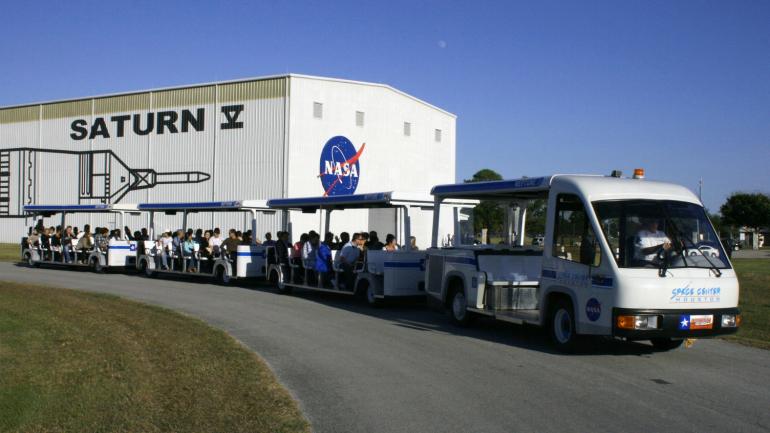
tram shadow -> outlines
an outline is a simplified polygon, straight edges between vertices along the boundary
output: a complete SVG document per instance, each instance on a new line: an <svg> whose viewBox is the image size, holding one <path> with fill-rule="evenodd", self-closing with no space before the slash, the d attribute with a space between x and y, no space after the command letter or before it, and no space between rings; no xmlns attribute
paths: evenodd
<svg viewBox="0 0 770 433"><path fill-rule="evenodd" d="M568 355L555 349L551 343L547 332L539 326L514 324L481 316L475 317L467 327L461 327L453 324L444 312L428 308L425 299L388 299L379 307L368 306L363 300L346 295L305 290L294 290L291 295L275 295L282 296L292 296L333 308L382 320L388 326L393 326L416 332L434 333L475 339L506 346L558 355L574 356L597 355L620 356L639 356L650 355L657 351L647 342L631 342L603 337L587 337L582 339L578 348ZM251 289L275 293L274 288L261 285L247 287Z"/></svg>

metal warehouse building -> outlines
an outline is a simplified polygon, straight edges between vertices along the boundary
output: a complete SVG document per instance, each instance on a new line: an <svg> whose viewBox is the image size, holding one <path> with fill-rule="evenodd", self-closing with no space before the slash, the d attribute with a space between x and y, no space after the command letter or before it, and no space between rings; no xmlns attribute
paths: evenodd
<svg viewBox="0 0 770 433"><path fill-rule="evenodd" d="M180 202L261 199L375 192L392 190L428 194L432 185L454 182L456 116L386 85L292 74L110 95L1 108L0 118L0 242L16 242L32 221L23 217L23 205L34 204ZM372 229L383 233L401 233L394 210L355 210L332 218L332 232ZM293 213L261 216L257 230L275 232L286 218L295 234L319 227L319 215ZM189 217L191 227L244 227L244 218L238 215L200 214ZM430 215L422 213L413 216L413 230L422 248L429 243ZM72 224L112 225L115 221L108 215L80 216ZM162 215L155 227L173 229L181 225L181 216ZM127 223L134 230L146 225L146 218L134 215ZM46 220L46 225L58 225L57 220ZM448 220L443 235L452 230Z"/></svg>

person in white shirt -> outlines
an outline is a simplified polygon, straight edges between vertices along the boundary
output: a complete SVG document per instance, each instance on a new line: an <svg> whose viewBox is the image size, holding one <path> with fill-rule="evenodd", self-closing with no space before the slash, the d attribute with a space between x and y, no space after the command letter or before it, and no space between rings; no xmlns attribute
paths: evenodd
<svg viewBox="0 0 770 433"><path fill-rule="evenodd" d="M337 258L340 267L343 271L344 282L347 290L352 290L355 283L355 274L354 272L356 263L362 253L362 249L364 245L364 239L360 233L355 233L352 239L348 244L344 245L340 252L338 253Z"/></svg>
<svg viewBox="0 0 770 433"><path fill-rule="evenodd" d="M654 218L647 218L642 220L642 228L637 234L635 245L636 249L635 257L640 260L643 260L651 262L655 260L657 255L660 250L668 251L671 247L671 241L664 232L658 230L658 220Z"/></svg>

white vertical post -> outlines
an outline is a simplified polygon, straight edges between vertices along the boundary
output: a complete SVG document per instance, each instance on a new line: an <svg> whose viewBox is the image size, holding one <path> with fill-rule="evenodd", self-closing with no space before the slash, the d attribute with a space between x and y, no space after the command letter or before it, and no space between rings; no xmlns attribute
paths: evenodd
<svg viewBox="0 0 770 433"><path fill-rule="evenodd" d="M327 209L324 214L324 224L321 230L321 233L319 233L321 239L324 239L326 232L330 231L330 218L332 210L333 209Z"/></svg>
<svg viewBox="0 0 770 433"><path fill-rule="evenodd" d="M256 223L257 213L255 209L250 209L251 217L252 215L251 225L251 229L252 233L251 242L252 245L256 245L257 232L256 229L257 228Z"/></svg>
<svg viewBox="0 0 770 433"><path fill-rule="evenodd" d="M406 240L405 245L405 249L410 252L411 248L411 217L409 211L409 206L403 206L403 212L404 220L403 225L405 236L404 234Z"/></svg>
<svg viewBox="0 0 770 433"><path fill-rule="evenodd" d="M154 240L155 239L154 228L154 212L150 210L149 215L149 234L150 240Z"/></svg>
<svg viewBox="0 0 770 433"><path fill-rule="evenodd" d="M517 246L524 246L524 239L526 223L526 219L527 209L526 205L522 206L520 204L519 209L519 215L517 227Z"/></svg>
<svg viewBox="0 0 770 433"><path fill-rule="evenodd" d="M433 221L431 243L431 247L435 248L438 247L438 239L440 216L441 201L438 197L434 199L433 216Z"/></svg>

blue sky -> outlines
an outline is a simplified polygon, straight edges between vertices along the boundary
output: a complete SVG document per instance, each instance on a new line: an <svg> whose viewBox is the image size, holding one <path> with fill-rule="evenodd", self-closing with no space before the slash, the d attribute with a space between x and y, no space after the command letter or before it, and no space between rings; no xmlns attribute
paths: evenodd
<svg viewBox="0 0 770 433"><path fill-rule="evenodd" d="M770 1L726 1L452 2L448 1L184 2L163 1L89 2L14 2L4 5L0 23L0 105L4 105L289 72L387 83L457 114L457 180L468 178L479 168L493 168L508 178L557 172L608 173L615 167L627 173L644 166L650 179L670 180L696 189L700 177L704 182L704 203L714 211L733 190L770 192Z"/></svg>

